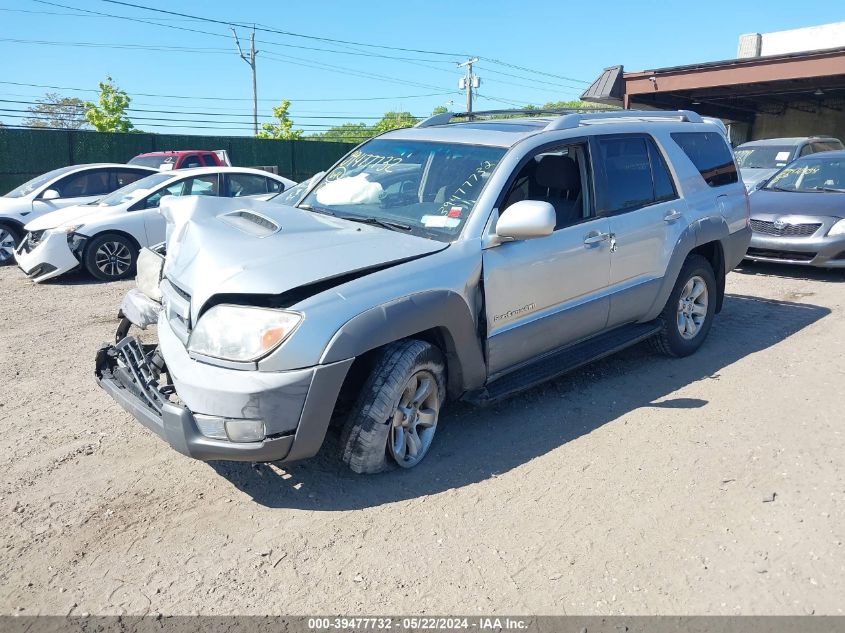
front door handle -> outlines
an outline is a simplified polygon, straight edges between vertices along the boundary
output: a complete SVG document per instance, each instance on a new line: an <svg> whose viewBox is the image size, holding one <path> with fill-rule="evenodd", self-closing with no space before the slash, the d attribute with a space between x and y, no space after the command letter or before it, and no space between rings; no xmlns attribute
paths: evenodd
<svg viewBox="0 0 845 633"><path fill-rule="evenodd" d="M584 245L594 245L606 241L612 236L608 233L591 232L587 234L584 239Z"/></svg>
<svg viewBox="0 0 845 633"><path fill-rule="evenodd" d="M664 221L669 222L673 222L679 219L682 215L682 213L674 209L667 213L664 217Z"/></svg>

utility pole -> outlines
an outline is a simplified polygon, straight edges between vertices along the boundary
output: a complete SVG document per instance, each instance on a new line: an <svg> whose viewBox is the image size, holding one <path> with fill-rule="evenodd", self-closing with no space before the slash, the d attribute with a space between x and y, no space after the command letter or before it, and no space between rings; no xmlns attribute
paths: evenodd
<svg viewBox="0 0 845 633"><path fill-rule="evenodd" d="M255 48L255 29L250 35L250 47L248 55L244 54L239 41L236 31L232 27L232 31L239 54L242 59L248 63L251 68L252 74L253 102L253 113L254 135L258 136L258 119L257 96L256 58L258 52Z"/></svg>
<svg viewBox="0 0 845 633"><path fill-rule="evenodd" d="M480 86L480 77L473 74L473 64L479 61L477 57L469 59L465 62L457 64L458 67L466 67L467 69L465 76L459 81L459 87L466 90L466 113L472 113L472 109L473 89Z"/></svg>

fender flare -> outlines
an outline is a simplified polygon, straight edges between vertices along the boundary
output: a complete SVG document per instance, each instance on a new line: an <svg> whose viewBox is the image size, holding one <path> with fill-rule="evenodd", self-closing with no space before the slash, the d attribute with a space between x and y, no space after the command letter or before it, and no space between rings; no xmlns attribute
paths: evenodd
<svg viewBox="0 0 845 633"><path fill-rule="evenodd" d="M680 236L677 241L655 300L644 321L652 320L658 317L662 311L677 280L684 262L692 251L703 244L714 242L722 249L721 242L730 235L730 230L724 218L720 216L708 216L688 226ZM717 308L721 307L722 299L724 292L724 283L725 271L723 262L721 271L715 270L719 292L717 300Z"/></svg>
<svg viewBox="0 0 845 633"><path fill-rule="evenodd" d="M486 365L473 314L463 297L454 291L446 290L434 290L409 295L370 309L352 318L337 330L323 352L319 364L328 364L358 356L389 343L426 332L435 331L443 346L443 352L446 357L449 392L454 395L483 386L486 379Z"/></svg>

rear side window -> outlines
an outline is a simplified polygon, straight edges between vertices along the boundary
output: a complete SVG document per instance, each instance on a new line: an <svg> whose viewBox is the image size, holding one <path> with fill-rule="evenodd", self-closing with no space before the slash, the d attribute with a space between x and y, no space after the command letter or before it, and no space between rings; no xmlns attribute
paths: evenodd
<svg viewBox="0 0 845 633"><path fill-rule="evenodd" d="M229 181L229 197L239 197L264 194L267 193L267 180L263 176L252 174L234 173L230 173L228 177Z"/></svg>
<svg viewBox="0 0 845 633"><path fill-rule="evenodd" d="M188 155L183 161L180 166L181 169L193 168L202 166L198 155Z"/></svg>
<svg viewBox="0 0 845 633"><path fill-rule="evenodd" d="M673 139L685 153L696 167L707 184L712 187L718 187L738 182L737 170L730 150L724 137L716 132L685 132L671 134Z"/></svg>
<svg viewBox="0 0 845 633"><path fill-rule="evenodd" d="M677 198L674 184L663 159L653 142L650 138L638 136L627 137L609 137L597 139L598 152L604 168L604 183L600 205L603 213L608 214L618 213Z"/></svg>
<svg viewBox="0 0 845 633"><path fill-rule="evenodd" d="M216 155L210 154L205 154L202 156L205 166L217 166L218 164L216 160Z"/></svg>

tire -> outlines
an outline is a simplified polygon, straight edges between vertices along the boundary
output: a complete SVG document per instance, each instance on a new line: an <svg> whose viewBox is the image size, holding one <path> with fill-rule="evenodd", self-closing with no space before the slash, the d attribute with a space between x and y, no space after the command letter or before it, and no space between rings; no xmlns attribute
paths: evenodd
<svg viewBox="0 0 845 633"><path fill-rule="evenodd" d="M135 274L138 250L135 244L129 239L122 235L112 233L97 236L91 239L85 250L83 261L85 267L90 274L101 281L114 281L129 278Z"/></svg>
<svg viewBox="0 0 845 633"><path fill-rule="evenodd" d="M653 340L655 348L660 352L671 357L684 357L695 353L704 342L712 325L717 301L717 285L712 267L706 258L696 254L687 257L661 316L662 330ZM704 286L702 291L700 284Z"/></svg>
<svg viewBox="0 0 845 633"><path fill-rule="evenodd" d="M445 400L445 364L441 351L428 343L418 340L403 340L388 345L381 351L344 426L341 437L341 459L356 473L376 473L394 466L410 468L420 463L430 449L440 411Z"/></svg>
<svg viewBox="0 0 845 633"><path fill-rule="evenodd" d="M19 230L13 225L5 223L0 223L0 266L8 265L15 262L14 252L20 244L22 236Z"/></svg>

